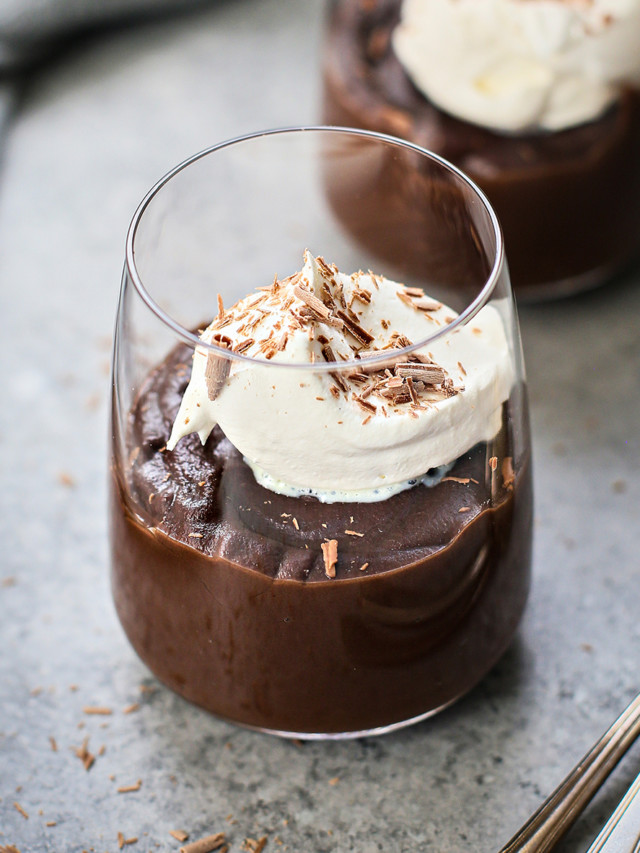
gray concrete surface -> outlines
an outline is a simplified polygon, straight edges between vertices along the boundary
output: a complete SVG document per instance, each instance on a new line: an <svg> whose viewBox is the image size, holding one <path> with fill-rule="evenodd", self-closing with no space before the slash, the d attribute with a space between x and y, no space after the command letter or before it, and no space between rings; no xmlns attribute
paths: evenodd
<svg viewBox="0 0 640 853"><path fill-rule="evenodd" d="M226 829L235 852L248 837L270 836L266 851L393 853L497 851L639 689L640 620L640 272L577 300L520 310L532 399L537 500L535 580L527 613L515 644L495 670L468 698L432 721L384 738L300 746L235 728L196 710L158 685L130 649L116 620L108 588L105 506L108 358L128 218L146 189L175 162L215 141L257 128L313 121L317 113L317 52L322 3L236 0L183 19L109 36L77 50L36 79L6 142L0 197L0 362L2 370L0 420L0 845L14 844L24 853L118 850L118 833L139 839L130 851L178 850L168 830L186 828L193 838ZM559 849L564 853L582 852L640 767L640 747L635 747ZM75 752L86 736L97 761L87 773ZM109 717L83 715L84 705L107 705L115 710ZM116 791L141 779L137 793Z"/></svg>

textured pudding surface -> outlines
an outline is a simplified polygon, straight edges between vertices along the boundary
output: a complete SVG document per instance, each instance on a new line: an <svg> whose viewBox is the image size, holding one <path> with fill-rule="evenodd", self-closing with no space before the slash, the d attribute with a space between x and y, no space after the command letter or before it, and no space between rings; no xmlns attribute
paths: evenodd
<svg viewBox="0 0 640 853"><path fill-rule="evenodd" d="M529 460L512 457L511 401L505 405L503 427L491 443L480 443L457 461L447 477L435 487L418 486L375 504L322 504L313 498L280 496L260 487L239 454L217 428L202 447L196 435L186 437L169 453L165 446L188 379L189 349L180 347L148 377L129 419L129 460L116 460L112 496L113 590L119 617L134 647L149 666L168 686L219 715L250 726L299 733L341 733L368 730L408 720L446 705L472 687L503 653L520 619L529 586L532 502ZM335 580L325 575L320 543L334 537L339 543Z"/></svg>
<svg viewBox="0 0 640 853"><path fill-rule="evenodd" d="M329 25L325 48L324 77L324 120L330 124L361 127L404 137L446 158L462 169L485 190L502 224L515 289L550 286L566 279L576 281L597 271L621 265L638 251L640 235L640 92L625 89L616 105L598 120L558 132L512 135L498 133L452 117L435 107L414 87L391 48L391 34L399 19L400 0L377 0L373 3L344 2L336 4Z"/></svg>

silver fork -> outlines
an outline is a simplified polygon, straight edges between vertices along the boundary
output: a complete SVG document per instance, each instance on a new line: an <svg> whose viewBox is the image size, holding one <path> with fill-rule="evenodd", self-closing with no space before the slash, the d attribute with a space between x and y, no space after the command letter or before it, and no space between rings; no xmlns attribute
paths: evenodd
<svg viewBox="0 0 640 853"><path fill-rule="evenodd" d="M498 853L548 853L572 825L640 733L640 694L638 694L607 731L509 842Z"/></svg>

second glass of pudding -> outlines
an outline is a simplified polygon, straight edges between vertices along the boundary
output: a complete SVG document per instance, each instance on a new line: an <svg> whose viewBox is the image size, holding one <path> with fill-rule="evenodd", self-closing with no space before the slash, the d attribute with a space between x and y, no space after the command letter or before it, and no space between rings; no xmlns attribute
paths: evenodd
<svg viewBox="0 0 640 853"><path fill-rule="evenodd" d="M607 0L544 0L329 0L324 52L323 75L323 122L396 134L438 153L466 172L486 193L504 229L515 291L519 299L536 300L566 296L604 284L640 258L640 0L612 3Z"/></svg>
<svg viewBox="0 0 640 853"><path fill-rule="evenodd" d="M424 719L468 692L496 662L512 639L525 605L530 579L532 500L529 428L520 340L500 229L484 195L457 169L415 145L373 133L317 127L274 131L233 140L198 154L166 176L144 199L130 227L114 345L111 504L112 587L118 616L136 652L161 681L184 697L225 719L264 731L303 738L354 736L381 732ZM374 176L398 174L397 196L415 212L411 223L401 228ZM359 221L358 229L342 230L345 211Z"/></svg>

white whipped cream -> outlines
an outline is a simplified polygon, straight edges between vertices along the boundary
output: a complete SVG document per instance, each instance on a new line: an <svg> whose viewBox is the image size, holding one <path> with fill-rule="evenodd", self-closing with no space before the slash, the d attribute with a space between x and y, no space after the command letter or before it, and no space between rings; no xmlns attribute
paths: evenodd
<svg viewBox="0 0 640 853"><path fill-rule="evenodd" d="M167 447L171 451L181 437L197 431L203 444L216 424L243 455L261 484L283 494L312 494L324 501L380 500L419 481L427 471L449 465L478 442L492 440L502 425L502 403L508 398L514 379L511 356L501 316L494 307L485 306L469 323L428 344L420 353L444 371L446 387L412 381L417 400L396 403L387 390L394 368L363 371L342 373L343 389L335 373L314 370L310 362L326 365L327 341L338 367L344 358L349 359L375 351L392 354L409 339L413 344L428 338L457 317L454 310L426 298L423 303L415 291L380 276L359 272L349 277L306 251L303 271L241 300L218 317L200 336L204 342L221 335L251 358L226 360L228 375L223 371L212 401L205 370L212 358L204 348L195 349L191 378L182 400ZM300 288L339 310L343 307L373 339L364 347L331 312L330 324L310 315L306 300L299 298ZM377 385L376 392L365 393L371 385ZM403 359L416 361L415 352Z"/></svg>
<svg viewBox="0 0 640 853"><path fill-rule="evenodd" d="M615 101L623 85L640 86L640 0L403 0L400 22L393 34L393 47L398 58L417 87L438 107L461 119L493 129L510 132L538 129L560 130L596 119Z"/></svg>

